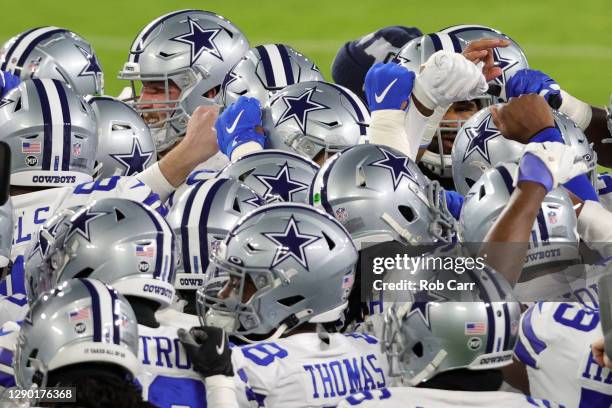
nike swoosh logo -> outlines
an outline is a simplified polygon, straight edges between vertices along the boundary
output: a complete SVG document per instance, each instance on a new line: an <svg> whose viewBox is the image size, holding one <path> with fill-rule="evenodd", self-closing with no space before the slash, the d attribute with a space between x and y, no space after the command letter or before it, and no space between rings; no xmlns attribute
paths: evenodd
<svg viewBox="0 0 612 408"><path fill-rule="evenodd" d="M381 103L383 101L391 87L395 84L398 78L396 78L386 87L380 95L375 94L375 99L377 103Z"/></svg>
<svg viewBox="0 0 612 408"><path fill-rule="evenodd" d="M218 355L222 355L224 350L225 336L224 332L222 336L222 341L220 346L216 346L216 351Z"/></svg>
<svg viewBox="0 0 612 408"><path fill-rule="evenodd" d="M233 123L230 127L226 127L226 131L229 133L233 133L244 111L245 110L241 110Z"/></svg>
<svg viewBox="0 0 612 408"><path fill-rule="evenodd" d="M14 330L5 331L3 327L1 328L0 329L0 336L4 336L10 334L14 332Z"/></svg>

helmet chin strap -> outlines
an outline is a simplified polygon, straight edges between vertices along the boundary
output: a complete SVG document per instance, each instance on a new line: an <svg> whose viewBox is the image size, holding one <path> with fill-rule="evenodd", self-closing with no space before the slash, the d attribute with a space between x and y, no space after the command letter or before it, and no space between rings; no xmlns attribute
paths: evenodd
<svg viewBox="0 0 612 408"><path fill-rule="evenodd" d="M397 233L408 243L412 245L418 245L420 240L416 237L406 229L401 226L392 216L385 212L381 217L383 221L384 221Z"/></svg>
<svg viewBox="0 0 612 408"><path fill-rule="evenodd" d="M420 372L415 376L408 380L408 383L413 386L416 386L424 380L430 377L437 369L441 364L448 354L445 350L441 349L436 355L432 361Z"/></svg>
<svg viewBox="0 0 612 408"><path fill-rule="evenodd" d="M297 323L291 325L287 323L283 323L275 330L271 336L265 339L265 341L273 341L278 339L290 329L296 325L302 319L312 314L312 309L305 309L299 312L298 312L291 316L285 320L291 320ZM238 338L247 343L252 344L260 342L261 340L254 341L247 338L242 335L234 335Z"/></svg>

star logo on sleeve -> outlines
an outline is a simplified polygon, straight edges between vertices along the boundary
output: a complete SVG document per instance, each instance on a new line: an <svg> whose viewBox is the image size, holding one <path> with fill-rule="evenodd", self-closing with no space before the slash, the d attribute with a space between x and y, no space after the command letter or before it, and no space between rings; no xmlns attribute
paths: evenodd
<svg viewBox="0 0 612 408"><path fill-rule="evenodd" d="M71 219L71 226L67 234L66 239L68 239L73 235L77 233L84 237L87 241L91 242L90 237L89 225L93 220L110 213L103 211L94 211L90 208L87 208L85 211Z"/></svg>
<svg viewBox="0 0 612 408"><path fill-rule="evenodd" d="M502 69L502 74L493 80L501 86L503 86L509 78L507 76L509 70L518 64L519 60L514 60L510 58L504 58L500 52L497 48L493 48L493 58L496 66Z"/></svg>
<svg viewBox="0 0 612 408"><path fill-rule="evenodd" d="M322 237L301 233L299 229L296 221L292 214L284 231L279 233L275 232L261 233L278 246L274 258L270 267L273 268L287 259L292 258L301 265L308 270L308 261L305 252L305 248L320 239Z"/></svg>
<svg viewBox="0 0 612 408"><path fill-rule="evenodd" d="M154 154L154 151L147 152L143 152L138 139L134 139L131 152L127 154L110 154L111 157L120 163L125 167L124 175L127 176L133 175L141 172L145 170L146 165Z"/></svg>
<svg viewBox="0 0 612 408"><path fill-rule="evenodd" d="M194 20L188 17L188 20L190 31L186 33L171 39L173 41L180 42L189 45L191 50L191 56L190 65L192 65L202 54L205 51L222 61L223 59L218 48L217 47L214 40L221 30L218 28L204 29Z"/></svg>
<svg viewBox="0 0 612 408"><path fill-rule="evenodd" d="M260 175L254 174L254 177L266 186L266 191L262 196L266 199L273 201L279 200L287 202L292 201L295 194L308 188L308 184L291 179L291 175L289 170L289 166L286 161L281 167L278 173L274 176L266 175Z"/></svg>
<svg viewBox="0 0 612 408"><path fill-rule="evenodd" d="M446 298L435 293L425 290L421 290L413 294L414 299L410 310L408 314L409 316L413 313L418 313L429 328L431 328L430 324L429 315L428 311L432 303L448 300Z"/></svg>
<svg viewBox="0 0 612 408"><path fill-rule="evenodd" d="M0 100L0 108L1 108L8 105L12 103L14 103L14 101L10 99L3 98L1 99Z"/></svg>
<svg viewBox="0 0 612 408"><path fill-rule="evenodd" d="M102 70L96 57L93 53L80 46L76 45L77 49L81 52L87 61L87 65L83 68L79 74L79 76L95 76L101 73Z"/></svg>
<svg viewBox="0 0 612 408"><path fill-rule="evenodd" d="M469 139L468 145L464 154L463 161L465 161L473 152L477 152L491 165L488 148L488 142L493 139L501 135L498 129L490 127L491 115L487 115L485 119L475 127L466 128L466 134Z"/></svg>
<svg viewBox="0 0 612 408"><path fill-rule="evenodd" d="M407 168L410 161L408 157L396 156L392 153L379 147L378 150L385 156L384 158L368 164L368 166L379 167L390 171L393 180L394 192L403 178L411 180L417 184L416 176Z"/></svg>
<svg viewBox="0 0 612 408"><path fill-rule="evenodd" d="M306 134L307 123L308 115L312 112L320 110L329 109L329 107L312 100L313 93L316 91L316 88L311 88L298 97L286 96L281 97L287 107L277 122L275 126L277 126L282 123L291 119L293 119L299 127L302 133Z"/></svg>

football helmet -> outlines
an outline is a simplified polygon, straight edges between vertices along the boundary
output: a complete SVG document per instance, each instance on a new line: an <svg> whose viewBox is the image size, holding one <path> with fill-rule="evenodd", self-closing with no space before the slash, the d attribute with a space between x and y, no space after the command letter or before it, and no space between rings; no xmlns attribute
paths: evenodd
<svg viewBox="0 0 612 408"><path fill-rule="evenodd" d="M543 201L530 235L529 248L524 266L525 269L545 264L549 266L556 263L578 263L581 258L579 252L579 237L577 231L577 220L572 202L564 188L556 188L548 193ZM470 189L465 197L460 216L460 222L463 240L476 253L488 232L505 208L514 189L513 184L513 178L519 166L513 163L501 163L485 172ZM546 257L538 256L544 249L548 253Z"/></svg>
<svg viewBox="0 0 612 408"><path fill-rule="evenodd" d="M505 101L505 82L520 69L529 68L527 60L520 46L508 36L492 28L474 25L461 25L450 27L439 32L426 35L412 40L399 51L395 59L397 63L417 73L420 71L420 66L426 62L433 53L442 50L446 50L461 53L471 41L486 38L500 38L510 41L508 47L494 49L493 54L496 65L503 70L501 76L489 82L489 91L492 95L485 95L475 100L479 108L501 101ZM455 134L466 120L452 119L454 120L441 120L433 142L438 144L437 152L426 150L420 160L423 166L438 176L445 178L452 178L452 160L450 154L444 154L442 134L447 133Z"/></svg>
<svg viewBox="0 0 612 408"><path fill-rule="evenodd" d="M271 94L289 85L307 81L323 81L324 79L316 65L312 61L289 46L282 44L268 44L251 48L246 54L232 69L226 77L222 85L220 102L226 106L236 102L239 97L243 95L256 98L264 105L268 100Z"/></svg>
<svg viewBox="0 0 612 408"><path fill-rule="evenodd" d="M263 110L263 126L266 132L270 148L295 152L314 161L320 153L331 155L345 148L356 145L362 139L366 139L366 129L370 119L370 115L365 105L352 91L335 84L318 81L309 81L288 86L274 94Z"/></svg>
<svg viewBox="0 0 612 408"><path fill-rule="evenodd" d="M210 12L198 10L179 10L159 17L142 29L133 42L128 58L119 74L119 79L131 81L134 106L139 113L160 112L167 114L166 118L150 125L158 152L168 150L185 132L189 115L200 105L209 105L215 103L215 99L205 96L211 90L218 92L225 77L231 69L249 49L248 41L241 31L229 21L222 17ZM135 83L140 81L160 81L164 83L166 97L161 100L140 100ZM170 81L180 89L180 96L176 99L170 100ZM152 105L165 105L160 108L147 107Z"/></svg>
<svg viewBox="0 0 612 408"><path fill-rule="evenodd" d="M104 78L102 68L94 50L90 43L76 33L62 28L47 26L28 30L9 39L0 50L0 70L9 72L25 80L34 78L45 79L55 79L68 84L74 92L80 95L98 95L104 93Z"/></svg>
<svg viewBox="0 0 612 408"><path fill-rule="evenodd" d="M74 212L67 210L53 232L52 237L46 237L49 245L43 258L43 264L38 286L44 288L53 287L62 282L72 278L91 277L112 285L122 294L150 299L164 308L172 303L174 295L175 260L174 235L166 221L162 216L140 203L124 199L109 198L96 201ZM37 298L37 293L33 293L32 299Z"/></svg>
<svg viewBox="0 0 612 408"><path fill-rule="evenodd" d="M442 290L423 290L412 292L410 301L394 303L386 312L383 325L382 348L388 359L391 376L400 376L403 382L413 386L430 379L443 372L463 368L478 370L497 368L510 364L517 339L520 316L520 306L513 294L510 284L500 275L488 267L473 269L460 273L444 268L436 269L435 261L432 269L422 269L409 277L413 281L444 282ZM453 279L458 284L473 284L473 290L449 290L447 283Z"/></svg>
<svg viewBox="0 0 612 408"><path fill-rule="evenodd" d="M478 112L467 121L459 131L453 145L452 152L452 164L453 179L456 189L460 194L465 195L486 169L493 167L502 162L518 162L522 156L525 145L521 143L503 137L493 122L489 106ZM578 147L583 157L592 170L587 174L592 183L596 184L596 154L584 134L576 124L565 115L553 110L554 122L561 132L565 144Z"/></svg>
<svg viewBox="0 0 612 408"><path fill-rule="evenodd" d="M97 119L98 147L96 157L96 167L93 179L117 176L130 176L141 172L152 165L157 161L155 146L149 128L139 114L131 107L122 101L106 96L86 97L86 100L92 107Z"/></svg>
<svg viewBox="0 0 612 408"><path fill-rule="evenodd" d="M9 92L0 102L0 139L6 142L11 147L11 184L23 186L41 186L54 187L78 184L91 181L98 142L94 115L90 106L66 85L58 80L48 79L33 79L22 82L19 87Z"/></svg>
<svg viewBox="0 0 612 408"><path fill-rule="evenodd" d="M140 367L140 361L138 357L138 330L135 315L128 301L113 288L95 279L72 279L63 283L51 291L43 294L30 308L19 333L13 364L16 383L21 389L28 389L35 384L42 388L46 386L49 373L60 368L83 363L108 364L120 367L131 377L135 377Z"/></svg>
<svg viewBox="0 0 612 408"><path fill-rule="evenodd" d="M9 265L12 245L13 229L14 225L13 220L13 209L10 197L8 197L6 201L0 205L0 276L2 273L3 269Z"/></svg>
<svg viewBox="0 0 612 408"><path fill-rule="evenodd" d="M218 178L196 183L183 194L172 207L167 219L177 238L180 250L179 263L174 285L177 290L196 289L205 284L203 275L195 276L206 272L211 254L215 252L228 233L240 218L266 202L246 185L237 180L222 178Z"/></svg>
<svg viewBox="0 0 612 408"><path fill-rule="evenodd" d="M239 180L251 188L260 196L268 202L280 201L308 203L308 190L319 168L317 164L306 158L294 153L271 149L266 149L261 151L248 154L231 163L218 173L217 177L226 178L231 178Z"/></svg>
<svg viewBox="0 0 612 408"><path fill-rule="evenodd" d="M370 144L365 144L346 149L325 163L317 175L313 183L310 196L311 204L318 208L322 209L342 223L360 248L366 243L396 241L406 244L424 244L436 242L451 242L456 232L456 222L446 207L446 196L436 181L430 182L421 172L416 164L405 155L389 147Z"/></svg>
<svg viewBox="0 0 612 408"><path fill-rule="evenodd" d="M347 305L347 299L353 285L358 253L347 231L336 221L326 214L304 204L290 203L275 203L261 207L245 216L235 225L217 251L212 255L208 275L213 276L226 276L226 285L218 294L211 288L218 288L218 283L213 279L197 292L198 313L203 324L223 327L230 333L241 337L253 334L275 339L306 322L315 323L333 322L340 318Z"/></svg>

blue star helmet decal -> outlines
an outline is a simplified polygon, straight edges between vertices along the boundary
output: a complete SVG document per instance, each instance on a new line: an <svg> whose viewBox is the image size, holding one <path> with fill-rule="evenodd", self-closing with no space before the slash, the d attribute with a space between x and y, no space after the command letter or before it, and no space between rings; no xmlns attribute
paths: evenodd
<svg viewBox="0 0 612 408"><path fill-rule="evenodd" d="M316 91L316 87L315 87L306 91L301 95L297 97L287 96L281 96L281 99L285 102L286 108L277 122L275 126L277 126L282 123L291 119L293 119L299 127L302 133L306 134L307 122L309 113L320 110L331 109L327 106L311 100L314 92Z"/></svg>
<svg viewBox="0 0 612 408"><path fill-rule="evenodd" d="M286 161L280 168L277 174L273 176L252 174L253 176L266 186L266 190L263 196L266 199L282 198L282 201L289 202L293 200L293 195L308 188L307 184L291 179L288 163Z"/></svg>
<svg viewBox="0 0 612 408"><path fill-rule="evenodd" d="M126 171L124 175L128 176L143 172L147 163L153 155L155 151L147 152L143 152L138 139L134 139L132 145L132 151L128 154L110 154L111 157L120 163L125 167Z"/></svg>
<svg viewBox="0 0 612 408"><path fill-rule="evenodd" d="M66 236L66 240L76 233L80 234L83 237L88 241L91 242L90 238L89 225L91 221L102 216L109 214L108 212L102 211L98 212L96 211L92 211L91 208L87 208L84 212L71 218L70 222L71 222L70 228Z"/></svg>
<svg viewBox="0 0 612 408"><path fill-rule="evenodd" d="M424 290L413 293L414 298L408 316L414 313L418 313L426 324L428 328L431 328L430 323L428 310L432 303L430 302L436 302L445 301L449 299L430 291Z"/></svg>
<svg viewBox="0 0 612 408"><path fill-rule="evenodd" d="M258 195L254 194L252 197L242 201L242 202L250 205L254 207L259 207L264 205L267 204L267 201Z"/></svg>
<svg viewBox="0 0 612 408"><path fill-rule="evenodd" d="M493 80L501 86L502 86L506 83L509 78L507 75L507 71L513 67L518 64L519 61L505 58L501 55L499 50L495 47L493 50L493 58L496 66L502 69L502 74Z"/></svg>
<svg viewBox="0 0 612 408"><path fill-rule="evenodd" d="M491 164L489 154L488 145L488 141L501 135L498 129L490 127L492 115L488 115L475 127L466 128L466 134L469 138L469 142L463 157L464 162L472 153L477 151L489 164Z"/></svg>
<svg viewBox="0 0 612 408"><path fill-rule="evenodd" d="M189 45L191 50L191 54L190 65L192 65L202 54L205 51L222 61L224 61L214 41L215 37L220 33L221 29L217 28L212 29L204 29L194 20L188 16L188 20L190 31L186 33L171 39L173 41L180 42Z"/></svg>
<svg viewBox="0 0 612 408"><path fill-rule="evenodd" d="M75 45L77 48L83 55L87 61L87 65L83 68L79 74L79 76L95 76L102 73L102 70L96 57L94 53L87 50L78 45Z"/></svg>
<svg viewBox="0 0 612 408"><path fill-rule="evenodd" d="M292 214L288 222L284 232L277 232L261 233L267 238L278 245L275 255L270 268L274 268L287 259L292 258L306 269L308 270L308 261L305 252L305 248L311 244L322 238L318 236L306 234L300 232L296 221Z"/></svg>
<svg viewBox="0 0 612 408"><path fill-rule="evenodd" d="M406 157L399 157L390 152L385 149L378 147L379 151L386 157L384 158L368 164L368 166L379 167L390 171L392 178L395 191L404 177L418 184L416 177L408 168L408 166L410 159Z"/></svg>
<svg viewBox="0 0 612 408"><path fill-rule="evenodd" d="M35 244L30 253L29 260L38 252L40 252L42 258L44 258L46 254L49 247L50 243L42 229L38 233L38 239ZM48 234L55 239L58 228L61 224L61 222L58 222L51 226L52 227L48 230Z"/></svg>

